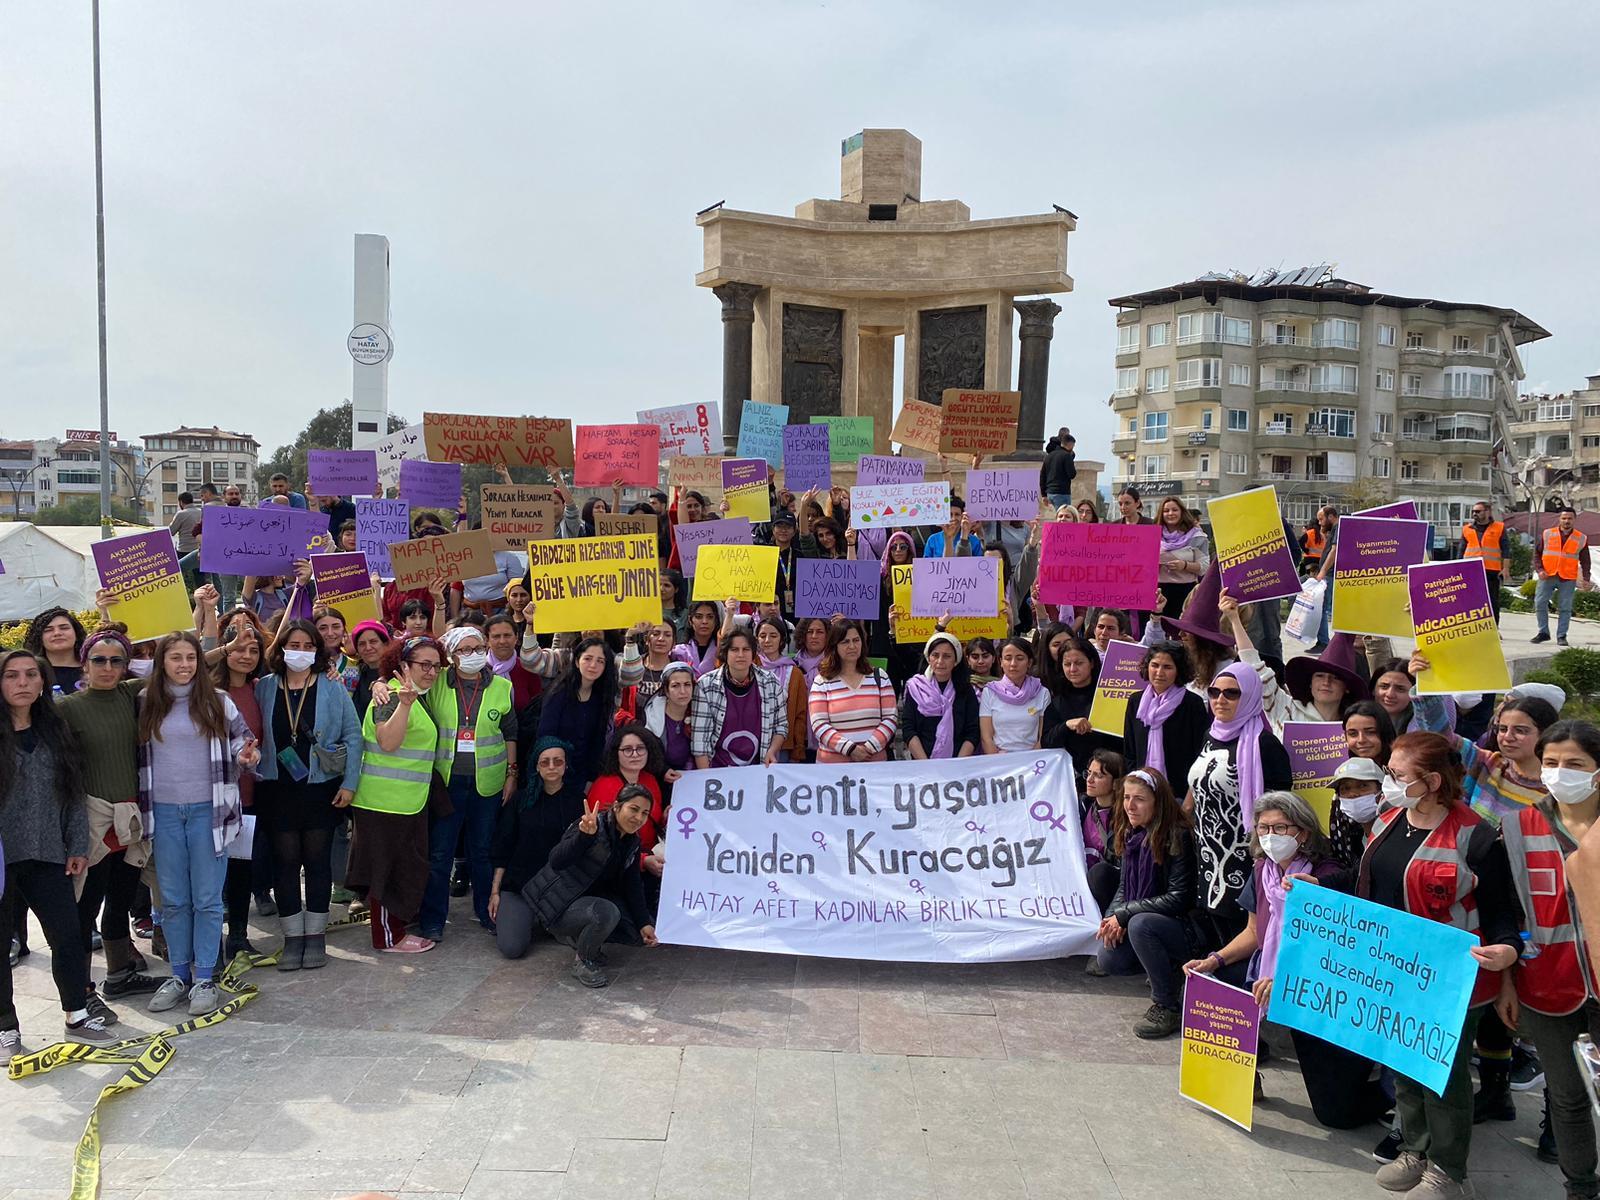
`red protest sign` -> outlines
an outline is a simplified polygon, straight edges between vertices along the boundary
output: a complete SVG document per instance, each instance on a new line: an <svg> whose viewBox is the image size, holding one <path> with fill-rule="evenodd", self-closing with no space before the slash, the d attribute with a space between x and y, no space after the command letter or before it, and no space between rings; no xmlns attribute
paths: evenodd
<svg viewBox="0 0 1600 1200"><path fill-rule="evenodd" d="M658 485L660 441L660 431L656 426L634 425L577 426L574 485L580 487L609 487L619 480L624 484L652 487Z"/></svg>

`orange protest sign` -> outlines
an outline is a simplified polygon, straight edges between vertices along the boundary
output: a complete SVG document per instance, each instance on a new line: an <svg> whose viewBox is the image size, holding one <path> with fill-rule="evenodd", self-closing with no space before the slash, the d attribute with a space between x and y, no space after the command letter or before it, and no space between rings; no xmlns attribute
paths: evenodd
<svg viewBox="0 0 1600 1200"><path fill-rule="evenodd" d="M903 401L892 430L891 440L902 445L937 453L941 447L941 430L944 412L939 405L908 398Z"/></svg>
<svg viewBox="0 0 1600 1200"><path fill-rule="evenodd" d="M427 457L430 461L482 464L502 463L511 467L539 467L547 470L572 468L574 464L572 423L567 419L498 416L424 412L423 431Z"/></svg>
<svg viewBox="0 0 1600 1200"><path fill-rule="evenodd" d="M946 389L943 394L941 435L939 448L942 452L985 455L1011 452L1016 449L1018 424L1020 415L1020 392L972 391L961 389Z"/></svg>
<svg viewBox="0 0 1600 1200"><path fill-rule="evenodd" d="M485 485L479 488L483 530L488 532L493 549L525 552L528 541L554 539L563 508L552 489L533 485Z"/></svg>
<svg viewBox="0 0 1600 1200"><path fill-rule="evenodd" d="M395 586L401 591L430 586L441 579L450 582L494 574L497 569L488 531L480 530L423 538L390 544L390 556L395 575Z"/></svg>
<svg viewBox="0 0 1600 1200"><path fill-rule="evenodd" d="M597 536L622 536L642 534L655 537L659 535L659 519L653 514L622 514L596 512L594 517Z"/></svg>

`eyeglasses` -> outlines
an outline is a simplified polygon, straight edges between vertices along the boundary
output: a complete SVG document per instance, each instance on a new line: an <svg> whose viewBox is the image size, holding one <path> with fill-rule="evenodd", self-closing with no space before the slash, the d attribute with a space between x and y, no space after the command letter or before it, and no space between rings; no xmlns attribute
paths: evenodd
<svg viewBox="0 0 1600 1200"><path fill-rule="evenodd" d="M119 666L125 664L126 659L119 656L100 656L91 656L88 661L95 666Z"/></svg>
<svg viewBox="0 0 1600 1200"><path fill-rule="evenodd" d="M1238 689L1225 689L1210 685L1207 689L1208 696L1212 699L1228 699L1238 701L1242 696L1242 691Z"/></svg>
<svg viewBox="0 0 1600 1200"><path fill-rule="evenodd" d="M409 664L414 670L431 671L436 672L442 669L442 665L437 662L413 662Z"/></svg>
<svg viewBox="0 0 1600 1200"><path fill-rule="evenodd" d="M647 753L647 748L641 745L639 746L625 746L619 747L619 754L632 756L637 755L643 755Z"/></svg>
<svg viewBox="0 0 1600 1200"><path fill-rule="evenodd" d="M1276 824L1258 824L1255 831L1259 836L1274 835L1295 835L1300 831L1300 827L1292 823L1280 823Z"/></svg>

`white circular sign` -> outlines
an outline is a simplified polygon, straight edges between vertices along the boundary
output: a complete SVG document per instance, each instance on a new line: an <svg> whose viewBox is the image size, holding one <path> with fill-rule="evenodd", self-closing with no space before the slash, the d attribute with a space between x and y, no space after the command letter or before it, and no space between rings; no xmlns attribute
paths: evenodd
<svg viewBox="0 0 1600 1200"><path fill-rule="evenodd" d="M347 336L347 347L352 358L361 365L378 365L389 359L393 350L392 342L387 331L375 324L367 323L356 326Z"/></svg>

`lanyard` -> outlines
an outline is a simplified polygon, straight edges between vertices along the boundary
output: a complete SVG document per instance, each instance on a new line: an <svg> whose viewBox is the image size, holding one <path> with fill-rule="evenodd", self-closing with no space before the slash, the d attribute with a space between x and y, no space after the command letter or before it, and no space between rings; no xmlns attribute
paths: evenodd
<svg viewBox="0 0 1600 1200"><path fill-rule="evenodd" d="M462 712L457 725L463 729L469 729L475 727L475 719L482 690L481 673L480 678L475 680L470 697L462 707ZM460 687L458 682L458 692L464 692Z"/></svg>
<svg viewBox="0 0 1600 1200"><path fill-rule="evenodd" d="M305 685L300 691L298 704L291 698L286 698L289 711L289 722L291 730L291 736L297 739L301 736L300 719L307 700L313 689L315 681L314 677L308 676ZM289 691L286 677L285 676L285 691Z"/></svg>

